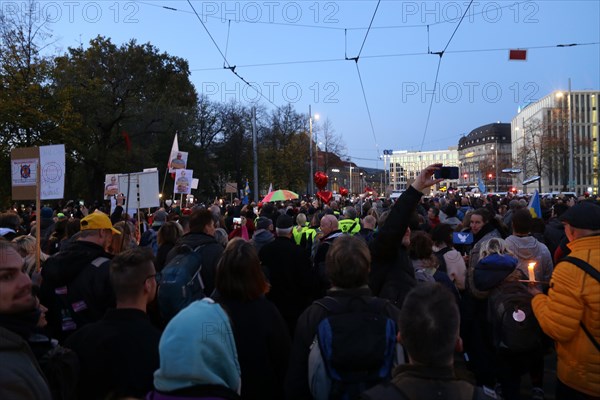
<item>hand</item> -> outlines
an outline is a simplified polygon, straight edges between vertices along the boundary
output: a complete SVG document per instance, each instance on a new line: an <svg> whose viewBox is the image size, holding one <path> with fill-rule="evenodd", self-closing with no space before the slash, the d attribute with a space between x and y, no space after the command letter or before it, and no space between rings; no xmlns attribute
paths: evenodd
<svg viewBox="0 0 600 400"><path fill-rule="evenodd" d="M438 179L432 180L431 178L436 170L440 169L442 166L441 162L437 164L433 164L429 166L422 170L415 180L411 185L414 188L420 192L424 189L428 187L432 186L443 181L445 179Z"/></svg>
<svg viewBox="0 0 600 400"><path fill-rule="evenodd" d="M568 206L571 207L572 207L576 204L575 199L574 197L570 197L567 203Z"/></svg>
<svg viewBox="0 0 600 400"><path fill-rule="evenodd" d="M543 292L539 289L535 283L530 283L528 287L528 289L529 293L533 296L535 296L538 294L542 294Z"/></svg>
<svg viewBox="0 0 600 400"><path fill-rule="evenodd" d="M88 215L89 213L89 211L87 207L85 206L81 206L81 211L84 216L84 217Z"/></svg>

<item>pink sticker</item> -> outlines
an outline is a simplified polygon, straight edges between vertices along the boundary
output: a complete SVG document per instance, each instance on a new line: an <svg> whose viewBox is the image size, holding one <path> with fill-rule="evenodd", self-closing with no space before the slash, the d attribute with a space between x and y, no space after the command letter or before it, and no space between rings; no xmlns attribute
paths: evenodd
<svg viewBox="0 0 600 400"><path fill-rule="evenodd" d="M68 290L66 286L62 287L60 287L55 289L55 294L60 295L66 295L68 292Z"/></svg>
<svg viewBox="0 0 600 400"><path fill-rule="evenodd" d="M512 313L512 315L513 319L518 322L523 322L526 318L526 314L521 310L519 309Z"/></svg>
<svg viewBox="0 0 600 400"><path fill-rule="evenodd" d="M80 302L72 303L72 307L75 312L79 312L84 310L87 309L87 304L83 301L78 301Z"/></svg>

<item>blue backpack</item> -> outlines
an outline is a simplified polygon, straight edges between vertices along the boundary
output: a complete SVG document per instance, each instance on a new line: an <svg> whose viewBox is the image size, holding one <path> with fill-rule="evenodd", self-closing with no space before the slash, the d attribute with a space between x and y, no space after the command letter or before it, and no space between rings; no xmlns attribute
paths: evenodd
<svg viewBox="0 0 600 400"><path fill-rule="evenodd" d="M204 298L204 283L201 276L202 264L202 249L205 245L199 246L194 249L187 245L182 245L177 247L177 254L171 261L167 263L159 275L158 280L158 288L157 299L160 311L165 321L169 321L182 309L194 301Z"/></svg>
<svg viewBox="0 0 600 400"><path fill-rule="evenodd" d="M345 307L332 297L326 297L314 302L327 310L328 316L319 323L316 336L309 355L309 385L314 398L318 400L357 400L362 392L380 383L390 380L393 367L397 362L397 326L395 321L385 315L387 300L371 297L355 297ZM349 307L359 302L360 307Z"/></svg>
<svg viewBox="0 0 600 400"><path fill-rule="evenodd" d="M157 234L158 232L151 228L143 232L142 237L141 235L139 246L142 247L146 247L151 249L155 257L156 257L158 249Z"/></svg>

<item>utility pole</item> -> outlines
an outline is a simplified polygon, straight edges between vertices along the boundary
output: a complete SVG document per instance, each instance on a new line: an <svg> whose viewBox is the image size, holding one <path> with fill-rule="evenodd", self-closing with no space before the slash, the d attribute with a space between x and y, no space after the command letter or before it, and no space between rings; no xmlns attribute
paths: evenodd
<svg viewBox="0 0 600 400"><path fill-rule="evenodd" d="M308 195L310 196L314 193L313 160L313 148L312 144L313 140L312 127L312 118L311 105L309 105L309 162L310 166L309 171L309 191Z"/></svg>
<svg viewBox="0 0 600 400"><path fill-rule="evenodd" d="M569 89L568 98L568 116L569 120L568 131L569 158L569 168L568 172L569 176L569 186L570 191L575 192L574 171L574 148L573 137L572 114L572 103L571 99L572 95L571 90L571 80L569 77L568 84L568 91Z"/></svg>
<svg viewBox="0 0 600 400"><path fill-rule="evenodd" d="M254 177L253 192L253 196L254 202L258 203L258 166L257 145L257 141L256 118L256 107L252 107L252 129L253 151L253 173Z"/></svg>

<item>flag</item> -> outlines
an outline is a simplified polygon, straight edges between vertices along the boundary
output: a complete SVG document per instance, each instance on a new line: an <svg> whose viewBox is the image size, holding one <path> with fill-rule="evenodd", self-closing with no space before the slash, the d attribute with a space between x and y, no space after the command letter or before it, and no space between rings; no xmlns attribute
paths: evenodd
<svg viewBox="0 0 600 400"><path fill-rule="evenodd" d="M244 196L242 200L242 204L247 205L249 202L248 196L250 192L248 179L246 182L244 190Z"/></svg>
<svg viewBox="0 0 600 400"><path fill-rule="evenodd" d="M171 150L168 161L167 168L171 169L171 165L172 155L175 153L179 152L178 141L177 133L176 133L174 138ZM171 171L169 172L173 172L175 171Z"/></svg>
<svg viewBox="0 0 600 400"><path fill-rule="evenodd" d="M530 200L530 201L528 205L528 208L533 218L542 218L542 213L541 208L540 197L537 189Z"/></svg>
<svg viewBox="0 0 600 400"><path fill-rule="evenodd" d="M468 232L454 232L453 235L453 243L456 244L469 245L473 243L474 237L472 233Z"/></svg>
<svg viewBox="0 0 600 400"><path fill-rule="evenodd" d="M272 192L273 191L273 187L272 183L270 183L267 193L267 194Z"/></svg>
<svg viewBox="0 0 600 400"><path fill-rule="evenodd" d="M482 177L478 177L478 187L481 194L483 194L487 193L487 191L484 183L481 178Z"/></svg>
<svg viewBox="0 0 600 400"><path fill-rule="evenodd" d="M126 152L128 153L131 151L132 145L130 138L127 132L126 131L122 131L122 135L125 143Z"/></svg>
<svg viewBox="0 0 600 400"><path fill-rule="evenodd" d="M512 50L509 50L509 60L524 61L528 60L527 59L527 50L516 49L514 50L510 49Z"/></svg>

